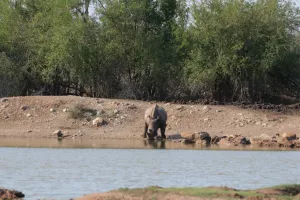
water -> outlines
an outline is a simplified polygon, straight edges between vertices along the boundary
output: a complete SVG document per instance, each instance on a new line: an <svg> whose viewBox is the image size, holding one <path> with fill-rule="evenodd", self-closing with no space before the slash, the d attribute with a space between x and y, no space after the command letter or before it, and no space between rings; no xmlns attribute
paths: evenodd
<svg viewBox="0 0 300 200"><path fill-rule="evenodd" d="M164 187L192 187L215 186L226 186L241 189L253 189L291 183L300 183L300 151L251 151L229 150L196 150L150 149L126 149L70 148L23 148L1 147L0 152L0 186L22 191L26 195L26 199L68 199L96 192L103 192L124 187L132 188L156 185Z"/></svg>

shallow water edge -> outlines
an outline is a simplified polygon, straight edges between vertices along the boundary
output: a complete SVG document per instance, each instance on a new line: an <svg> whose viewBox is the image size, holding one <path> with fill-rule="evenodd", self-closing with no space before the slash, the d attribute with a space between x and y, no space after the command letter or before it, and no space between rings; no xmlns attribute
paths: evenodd
<svg viewBox="0 0 300 200"><path fill-rule="evenodd" d="M186 144L178 142L176 144L174 141L166 140L159 140L155 141L145 140L131 140L109 139L82 139L78 138L58 140L57 139L41 138L24 138L4 137L0 137L0 147L11 147L34 148L81 148L104 149L165 149L198 150L237 150L268 151L300 151L300 149L282 148L259 147L250 145L245 146L221 145L212 145L208 146L199 144Z"/></svg>

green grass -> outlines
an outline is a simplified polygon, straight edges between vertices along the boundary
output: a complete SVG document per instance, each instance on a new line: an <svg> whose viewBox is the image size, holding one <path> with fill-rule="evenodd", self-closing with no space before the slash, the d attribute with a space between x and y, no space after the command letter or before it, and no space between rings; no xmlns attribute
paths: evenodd
<svg viewBox="0 0 300 200"><path fill-rule="evenodd" d="M215 187L199 188L194 188L190 187L186 188L163 188L155 186L144 188L139 188L133 189L123 188L119 189L120 192L127 193L136 196L153 195L153 198L159 194L169 194L167 193L177 194L183 196L192 196L205 198L209 198L220 197L223 199L231 199L251 197L255 197L261 199L264 197L274 197L277 199L287 200L290 199L294 199L294 195L299 194L300 190L300 184L293 184L291 185L282 185L276 186L269 188L261 188L271 190L278 191L282 192L278 195L270 194L262 194L257 191L262 189L254 190L236 190L228 188Z"/></svg>

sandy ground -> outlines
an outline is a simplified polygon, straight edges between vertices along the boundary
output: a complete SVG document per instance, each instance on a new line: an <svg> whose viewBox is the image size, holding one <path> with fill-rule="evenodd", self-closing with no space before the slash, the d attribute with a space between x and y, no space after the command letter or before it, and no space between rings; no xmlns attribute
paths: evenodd
<svg viewBox="0 0 300 200"><path fill-rule="evenodd" d="M265 134L273 136L277 133L289 132L298 134L300 127L300 117L293 114L286 114L269 110L263 110L245 109L234 106L196 105L186 105L158 102L149 102L129 100L111 99L93 98L70 96L31 96L27 97L13 97L0 99L0 137L50 138L55 130L60 129L66 135L74 136L83 138L116 139L142 139L142 135L144 127L144 115L145 109L155 103L165 108L168 114L167 128L166 135L171 135L182 132L205 131L211 135L240 134L247 137ZM82 105L86 108L92 109L96 111L101 111L101 117L108 123L99 127L93 126L92 121L96 116L92 116L88 113L83 114L87 117L80 119L72 119L70 112L77 105Z"/></svg>

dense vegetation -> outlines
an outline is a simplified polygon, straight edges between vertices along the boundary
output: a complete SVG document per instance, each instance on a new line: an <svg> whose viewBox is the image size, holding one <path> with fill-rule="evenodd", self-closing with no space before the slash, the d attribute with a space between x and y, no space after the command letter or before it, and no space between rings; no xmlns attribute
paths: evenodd
<svg viewBox="0 0 300 200"><path fill-rule="evenodd" d="M260 0L254 1L232 0L211 0L199 1L177 0L53 0L49 1L39 0L0 0L0 96L25 95L60 95L71 94L98 97L108 97L167 100L176 99L204 99L228 102L237 101L256 102L269 101L274 98L287 96L298 99L300 86L300 11L292 2L284 0Z"/></svg>

